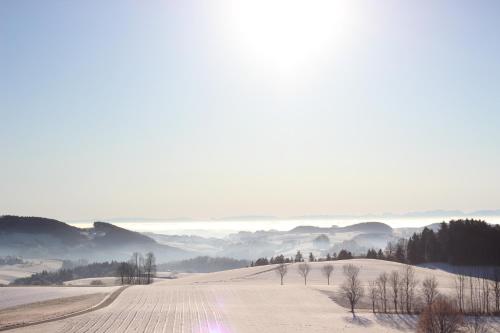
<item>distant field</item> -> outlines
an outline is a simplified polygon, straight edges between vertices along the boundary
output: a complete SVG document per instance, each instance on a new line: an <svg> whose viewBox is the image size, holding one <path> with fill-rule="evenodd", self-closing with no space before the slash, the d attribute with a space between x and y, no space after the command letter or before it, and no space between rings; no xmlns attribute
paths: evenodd
<svg viewBox="0 0 500 333"><path fill-rule="evenodd" d="M25 259L26 263L25 264L7 265L0 265L0 284L8 284L14 280L18 278L27 277L35 273L43 272L44 270L49 271L54 271L60 269L62 266L62 260L53 260L49 259L45 260L29 259Z"/></svg>
<svg viewBox="0 0 500 333"><path fill-rule="evenodd" d="M96 283L103 286L112 286L119 285L120 281L115 277L97 277L93 278L87 278L72 280L64 282L64 285L69 286L75 286L79 287L86 286L91 286Z"/></svg>
<svg viewBox="0 0 500 333"><path fill-rule="evenodd" d="M96 286L96 284L103 286L117 286L121 285L120 279L116 277L96 277L90 278L77 279L64 282L64 286L71 286L80 287L84 286L89 287ZM156 275L159 277L153 279L153 282L156 283L164 280L171 277L173 273L167 272L160 272ZM177 274L173 275L177 277ZM181 276L183 275L178 275Z"/></svg>
<svg viewBox="0 0 500 333"><path fill-rule="evenodd" d="M58 287L36 286L23 286L21 287L6 287L0 288L0 310L5 308L17 306L19 305L45 301L60 298L69 297L99 293L109 293L119 287Z"/></svg>

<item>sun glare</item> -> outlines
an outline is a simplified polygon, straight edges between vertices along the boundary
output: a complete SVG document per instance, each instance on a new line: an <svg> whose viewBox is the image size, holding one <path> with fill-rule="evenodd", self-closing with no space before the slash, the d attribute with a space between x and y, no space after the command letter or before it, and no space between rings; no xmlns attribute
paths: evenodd
<svg viewBox="0 0 500 333"><path fill-rule="evenodd" d="M296 71L299 67L316 62L321 56L332 52L339 47L348 39L353 27L358 21L354 6L349 1L323 0L310 1L288 0L255 0L251 1L235 1L225 10L230 9L229 16L232 24L229 28L234 35L234 39L240 50L249 61L280 71Z"/></svg>

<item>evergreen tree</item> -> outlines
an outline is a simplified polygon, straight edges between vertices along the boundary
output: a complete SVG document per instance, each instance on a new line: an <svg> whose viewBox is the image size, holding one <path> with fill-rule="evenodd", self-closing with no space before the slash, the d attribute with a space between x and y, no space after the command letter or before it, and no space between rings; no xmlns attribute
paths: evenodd
<svg viewBox="0 0 500 333"><path fill-rule="evenodd" d="M409 238L406 249L408 262L412 264L417 264L425 262L446 262L459 265L500 265L500 230L500 226L496 225L490 225L483 221L470 219L451 221L448 223L441 223L437 233L425 227L421 233L416 233Z"/></svg>
<svg viewBox="0 0 500 333"><path fill-rule="evenodd" d="M285 263L285 259L283 255L282 254L280 255L275 257L274 262L276 264L280 264Z"/></svg>
<svg viewBox="0 0 500 333"><path fill-rule="evenodd" d="M260 258L256 260L254 264L256 266L264 266L269 264L269 262L267 258Z"/></svg>
<svg viewBox="0 0 500 333"><path fill-rule="evenodd" d="M295 258L295 262L301 262L303 261L303 257L300 251L297 251Z"/></svg>
<svg viewBox="0 0 500 333"><path fill-rule="evenodd" d="M343 249L339 252L337 259L340 260L351 259L353 258L352 253Z"/></svg>
<svg viewBox="0 0 500 333"><path fill-rule="evenodd" d="M400 240L396 245L396 247L394 257L395 260L402 263L406 261L406 253L405 242L402 240Z"/></svg>
<svg viewBox="0 0 500 333"><path fill-rule="evenodd" d="M367 253L366 258L371 259L377 259L377 252L373 249L369 249Z"/></svg>

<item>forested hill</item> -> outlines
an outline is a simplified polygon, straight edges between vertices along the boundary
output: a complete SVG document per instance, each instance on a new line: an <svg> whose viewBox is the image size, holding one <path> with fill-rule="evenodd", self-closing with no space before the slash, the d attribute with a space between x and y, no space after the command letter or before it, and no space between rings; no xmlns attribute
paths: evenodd
<svg viewBox="0 0 500 333"><path fill-rule="evenodd" d="M52 219L37 217L26 217L7 215L5 216L0 216L0 234L30 234L34 235L39 234L50 235L67 244L82 242L86 237L82 234L82 230L59 221Z"/></svg>
<svg viewBox="0 0 500 333"><path fill-rule="evenodd" d="M394 231L390 226L384 223L378 222L364 222L342 227L334 225L330 227L326 227L308 226L304 225L302 226L298 226L290 230L289 233L333 233L352 232L375 233L379 233L390 234Z"/></svg>
<svg viewBox="0 0 500 333"><path fill-rule="evenodd" d="M417 264L428 262L444 262L457 265L500 265L500 226L489 224L482 220L467 219L463 220L453 220L448 223L441 223L439 230L435 233L432 229L424 228L422 232L413 234L408 241L407 248L407 258L410 263Z"/></svg>
<svg viewBox="0 0 500 333"><path fill-rule="evenodd" d="M94 226L91 230L101 237L95 237L95 241L98 242L104 246L107 245L121 243L130 243L153 244L157 242L153 239L140 233L131 231L123 228L118 227L109 223L103 222L94 222Z"/></svg>
<svg viewBox="0 0 500 333"><path fill-rule="evenodd" d="M117 260L126 259L134 252L154 252L161 261L179 260L196 256L196 254L170 246L158 243L153 239L140 233L121 228L105 222L95 222L92 228L78 228L57 220L37 217L0 216L0 255L8 255L38 258L85 259L94 261Z"/></svg>

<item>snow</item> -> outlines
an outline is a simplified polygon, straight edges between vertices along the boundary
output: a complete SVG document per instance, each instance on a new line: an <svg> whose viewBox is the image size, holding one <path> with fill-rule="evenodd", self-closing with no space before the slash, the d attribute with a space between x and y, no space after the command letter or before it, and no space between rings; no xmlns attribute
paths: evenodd
<svg viewBox="0 0 500 333"><path fill-rule="evenodd" d="M95 277L93 278L85 278L72 280L64 282L64 285L69 286L91 286L93 285L91 284L96 282L100 283L100 286L111 286L118 285L120 284L120 280L118 278L114 277Z"/></svg>
<svg viewBox="0 0 500 333"><path fill-rule="evenodd" d="M361 267L361 278L364 283L377 277L380 272L403 269L401 264L377 260L359 259L334 262L333 285L327 286L319 268L325 263L314 263L307 286L304 286L302 277L298 273L296 264L290 265L284 286L280 286L279 279L272 266L253 267L214 273L190 275L177 279L170 279L146 286L133 286L127 289L109 306L97 311L55 322L19 329L12 332L163 332L228 333L241 332L245 333L264 332L351 332L355 333L414 332L417 317L408 315L375 315L365 310L360 310L355 319L347 310L333 301L325 292L336 292L342 280L342 265L351 263ZM438 280L443 291L449 291L454 285L454 275L439 269L415 267L418 280L434 274Z"/></svg>
<svg viewBox="0 0 500 333"><path fill-rule="evenodd" d="M122 284L120 278L114 277L94 277L92 278L85 278L72 280L64 282L64 286L76 286L80 287L87 286L93 287L98 286L118 286ZM168 274L164 273L159 273L162 275L153 279L153 284L159 281L163 281L170 277L171 273ZM94 283L99 283L99 285L92 284Z"/></svg>
<svg viewBox="0 0 500 333"><path fill-rule="evenodd" d="M21 287L4 287L0 288L0 309L37 302L66 297L98 293L109 293L119 287L58 287L36 286L23 286Z"/></svg>
<svg viewBox="0 0 500 333"><path fill-rule="evenodd" d="M62 267L62 261L58 260L40 260L24 259L25 263L21 264L11 265L0 265L0 284L6 285L18 278L26 277L30 276L35 273L38 273L44 271L53 271L57 270Z"/></svg>

